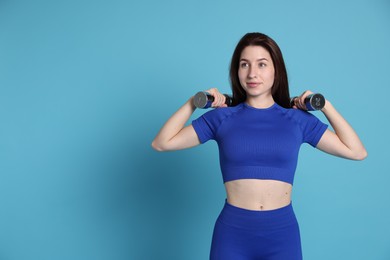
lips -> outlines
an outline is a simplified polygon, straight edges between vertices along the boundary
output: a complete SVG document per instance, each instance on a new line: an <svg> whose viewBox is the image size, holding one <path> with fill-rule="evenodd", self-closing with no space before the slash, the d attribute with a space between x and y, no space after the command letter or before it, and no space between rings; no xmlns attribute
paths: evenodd
<svg viewBox="0 0 390 260"><path fill-rule="evenodd" d="M248 82L246 83L248 87L255 87L259 85L261 83L252 82Z"/></svg>

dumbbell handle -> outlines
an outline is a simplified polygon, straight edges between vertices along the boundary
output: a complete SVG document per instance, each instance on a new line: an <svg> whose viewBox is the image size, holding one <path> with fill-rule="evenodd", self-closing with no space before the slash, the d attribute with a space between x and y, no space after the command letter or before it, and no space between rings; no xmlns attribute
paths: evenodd
<svg viewBox="0 0 390 260"><path fill-rule="evenodd" d="M321 109L325 106L325 99L323 95L319 93L314 93L316 94L311 94L306 97L305 100L305 104L308 111L320 110ZM290 103L291 107L294 106L294 102L296 98L298 98L297 96L290 98Z"/></svg>
<svg viewBox="0 0 390 260"><path fill-rule="evenodd" d="M211 106L211 105L214 101L214 97L209 93L205 91L201 91L196 93L193 99L193 104L194 102L195 107L204 109L212 107ZM225 103L227 106L231 106L232 102L232 98L231 96L227 94L223 94L226 98Z"/></svg>

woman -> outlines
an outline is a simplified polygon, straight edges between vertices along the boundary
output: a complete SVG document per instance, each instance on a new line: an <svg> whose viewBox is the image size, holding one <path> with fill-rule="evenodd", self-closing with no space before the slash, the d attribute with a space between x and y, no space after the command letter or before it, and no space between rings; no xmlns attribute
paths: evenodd
<svg viewBox="0 0 390 260"><path fill-rule="evenodd" d="M292 188L300 144L305 142L327 153L352 160L363 160L368 154L354 130L327 100L322 111L333 128L334 132L313 115L305 111L304 99L313 92L307 91L297 98L292 109L290 103L287 75L282 54L277 44L268 36L260 33L248 33L239 42L233 54L230 69L230 76L234 106L226 108L225 97L215 89L207 90L215 99L211 106L218 109L208 111L189 125L184 126L195 109L192 96L164 125L152 143L153 148L159 151L176 150L193 147L212 139L218 143L221 169L227 194L225 204L215 224L210 255L210 259L215 260L279 259L284 260L302 259L299 229L291 203Z"/></svg>

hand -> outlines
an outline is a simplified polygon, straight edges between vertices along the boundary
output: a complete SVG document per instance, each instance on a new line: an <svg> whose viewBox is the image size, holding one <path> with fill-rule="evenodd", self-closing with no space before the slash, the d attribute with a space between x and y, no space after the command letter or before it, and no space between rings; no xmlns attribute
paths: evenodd
<svg viewBox="0 0 390 260"><path fill-rule="evenodd" d="M305 104L305 98L310 95L314 93L313 92L309 90L307 90L304 92L299 96L295 98L294 99L294 103L293 108L295 109L299 109L307 111L307 108Z"/></svg>
<svg viewBox="0 0 390 260"><path fill-rule="evenodd" d="M227 107L226 103L225 105L226 99L226 98L223 94L219 92L217 88L212 88L208 90L205 91L207 92L214 97L214 100L212 104L211 103L211 107L215 108L218 107Z"/></svg>

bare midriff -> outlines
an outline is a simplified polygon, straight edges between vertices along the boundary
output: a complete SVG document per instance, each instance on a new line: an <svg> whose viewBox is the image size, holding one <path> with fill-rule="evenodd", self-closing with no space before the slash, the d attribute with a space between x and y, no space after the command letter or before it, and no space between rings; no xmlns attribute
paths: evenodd
<svg viewBox="0 0 390 260"><path fill-rule="evenodd" d="M227 195L227 202L232 205L238 207L250 210L271 210L281 208L290 204L291 201L292 185L288 183L280 181L272 180L248 179L240 179L227 182L225 184Z"/></svg>

